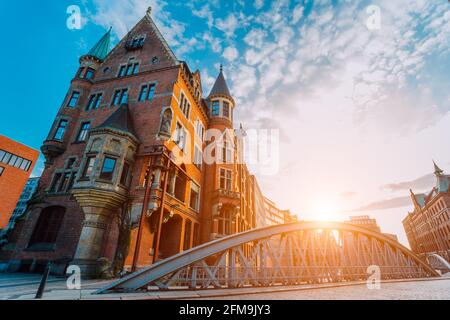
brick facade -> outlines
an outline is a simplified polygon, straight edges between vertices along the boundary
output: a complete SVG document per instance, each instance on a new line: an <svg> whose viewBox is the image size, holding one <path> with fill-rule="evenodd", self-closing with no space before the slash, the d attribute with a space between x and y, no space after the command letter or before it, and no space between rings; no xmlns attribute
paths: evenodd
<svg viewBox="0 0 450 320"><path fill-rule="evenodd" d="M0 220L0 230L6 227L15 208L24 187L34 167L36 161L39 156L39 152L4 136L0 135ZM25 164L26 168L20 166L25 162L19 158L25 159L31 162L29 165ZM17 159L14 164L12 163L13 159ZM16 156L13 158L9 154Z"/></svg>
<svg viewBox="0 0 450 320"><path fill-rule="evenodd" d="M107 34L87 55L80 58L80 69L76 74L42 148L47 160L38 191L38 200L17 225L8 245L0 254L0 260L8 262L10 271L39 271L47 261L52 261L55 273L63 273L69 263L80 265L86 276L96 276L101 266L100 258L105 258L117 268L130 271L133 267L140 268L197 245L229 234L248 230L256 226L254 180L241 160L240 131L233 128L234 103L221 72L212 93L205 100L202 90L199 70L193 73L185 62L177 60L153 22L149 12L114 49L103 57L101 51L109 41ZM215 129L229 136L229 145L234 151L232 161L198 164L193 161L198 150L205 153L211 144L218 156L222 151L222 142L206 137L207 129ZM152 84L155 89L153 97L140 101L143 86ZM115 92L128 88L127 98L115 105ZM97 108L89 108L92 96L101 94L103 99ZM80 142L83 124L89 123L89 134ZM222 169L229 170L230 184L221 178ZM121 71L137 64L140 68L121 76ZM220 115L212 111L214 101L220 101ZM111 171L107 176L107 163L112 165ZM136 244L139 240L139 252L135 253ZM88 70L94 74L87 77Z"/></svg>
<svg viewBox="0 0 450 320"><path fill-rule="evenodd" d="M408 214L403 221L403 225L411 248L413 252L425 258L427 255L434 254L439 255L450 263L450 175L445 175L443 171L435 165L436 186L429 193L423 194L414 194L411 189L411 198L414 205L414 210Z"/></svg>

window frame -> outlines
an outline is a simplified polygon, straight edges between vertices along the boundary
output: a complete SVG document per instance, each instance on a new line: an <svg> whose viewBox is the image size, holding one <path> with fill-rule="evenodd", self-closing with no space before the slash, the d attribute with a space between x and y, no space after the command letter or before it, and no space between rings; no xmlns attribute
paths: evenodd
<svg viewBox="0 0 450 320"><path fill-rule="evenodd" d="M82 121L80 125L77 136L76 137L76 143L82 143L87 141L88 134L91 127L91 121ZM82 133L83 135L83 139L81 139ZM85 125L87 125L87 128L84 128Z"/></svg>
<svg viewBox="0 0 450 320"><path fill-rule="evenodd" d="M200 207L201 187L196 183L192 181L191 181L190 185L189 204L189 208L193 210L198 213L199 211L200 213ZM192 202L192 197L194 186L198 188L196 192L197 194L196 206L194 207L191 206Z"/></svg>
<svg viewBox="0 0 450 320"><path fill-rule="evenodd" d="M104 160L103 158L102 166L100 170L98 178L99 178L99 180L111 182L114 180L114 176L117 166L117 158L111 156L105 155ZM107 163L107 160L113 160L114 162L111 172L104 172L105 168L105 164ZM109 176L105 177L104 174L110 174L110 179Z"/></svg>
<svg viewBox="0 0 450 320"><path fill-rule="evenodd" d="M73 90L67 103L66 107L68 108L72 108L72 109L77 107L81 94L81 92L74 90ZM72 102L75 101L74 105L72 105ZM73 97L76 96L76 98Z"/></svg>
<svg viewBox="0 0 450 320"><path fill-rule="evenodd" d="M95 170L96 160L97 162L97 156L91 155L89 156L87 156L83 169L81 177L81 179L89 179L91 178L92 174ZM91 171L88 173L89 169ZM91 159L92 161L92 166L91 163Z"/></svg>
<svg viewBox="0 0 450 320"><path fill-rule="evenodd" d="M214 116L220 116L220 100L213 100L211 103L211 115ZM217 104L217 113L215 112L216 102Z"/></svg>
<svg viewBox="0 0 450 320"><path fill-rule="evenodd" d="M63 141L67 128L69 124L69 120L65 119L59 119L58 125L56 127L52 137L52 140L59 141ZM59 139L58 136L59 136L58 133L61 129L62 130L62 134L61 132ZM63 125L62 127L62 123L65 123L64 127Z"/></svg>
<svg viewBox="0 0 450 320"><path fill-rule="evenodd" d="M232 191L233 183L233 175L232 170L227 169L223 168L220 168L219 181L219 185L220 189L230 191ZM224 183L223 187L222 185L222 179ZM228 175L229 173L229 177Z"/></svg>

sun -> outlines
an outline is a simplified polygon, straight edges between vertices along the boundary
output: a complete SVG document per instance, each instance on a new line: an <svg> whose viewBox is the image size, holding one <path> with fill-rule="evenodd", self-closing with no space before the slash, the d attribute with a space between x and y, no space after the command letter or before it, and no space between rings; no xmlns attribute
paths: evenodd
<svg viewBox="0 0 450 320"><path fill-rule="evenodd" d="M314 216L316 221L335 221L337 218L337 208L334 204L330 203L322 203L318 205L317 205L314 210Z"/></svg>

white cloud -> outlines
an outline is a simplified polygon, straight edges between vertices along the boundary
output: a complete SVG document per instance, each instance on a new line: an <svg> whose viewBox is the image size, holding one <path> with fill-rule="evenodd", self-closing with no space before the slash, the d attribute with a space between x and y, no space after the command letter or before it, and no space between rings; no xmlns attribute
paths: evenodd
<svg viewBox="0 0 450 320"><path fill-rule="evenodd" d="M254 2L254 6L257 10L261 9L264 5L264 0L255 0Z"/></svg>
<svg viewBox="0 0 450 320"><path fill-rule="evenodd" d="M225 59L227 59L229 61L234 61L239 55L239 53L237 49L233 47L227 47L224 51L223 55Z"/></svg>
<svg viewBox="0 0 450 320"><path fill-rule="evenodd" d="M304 7L300 4L294 8L293 13L292 21L294 24L298 23L303 16L304 11Z"/></svg>
<svg viewBox="0 0 450 320"><path fill-rule="evenodd" d="M216 28L220 30L225 33L226 36L230 38L233 37L236 30L238 26L238 20L234 14L229 14L227 18L225 19L216 19L215 24Z"/></svg>

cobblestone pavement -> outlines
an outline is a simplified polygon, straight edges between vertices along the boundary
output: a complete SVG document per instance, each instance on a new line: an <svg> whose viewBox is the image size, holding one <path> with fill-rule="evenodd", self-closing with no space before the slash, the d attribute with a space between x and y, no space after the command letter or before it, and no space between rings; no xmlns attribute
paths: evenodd
<svg viewBox="0 0 450 320"><path fill-rule="evenodd" d="M381 283L381 290L370 290L364 285L354 285L341 287L319 288L304 287L300 290L289 291L275 292L260 292L265 290L272 291L289 289L287 287L259 288L257 292L254 288L246 288L226 290L186 291L170 291L126 294L91 295L94 290L103 287L109 281L95 280L82 282L82 291L76 290L67 290L65 279L50 277L46 287L44 298L52 300L70 300L87 299L124 300L147 299L151 300L166 299L224 300L359 300L363 299L374 300L415 300L419 299L432 300L450 300L450 275L444 279L439 280L389 283ZM41 277L40 275L20 274L0 274L0 300L17 299L33 299L39 285ZM258 293L248 294L252 291Z"/></svg>
<svg viewBox="0 0 450 320"><path fill-rule="evenodd" d="M407 282L395 283L383 283L380 290L370 290L364 285L344 287L306 290L287 292L270 293L222 297L211 299L218 300L423 300L450 300L450 279L444 280ZM207 298L198 300L209 300Z"/></svg>

